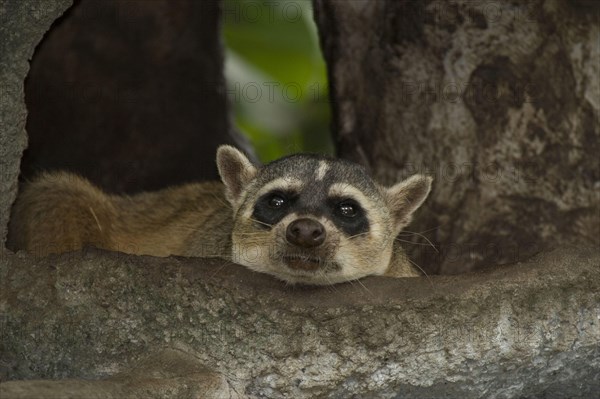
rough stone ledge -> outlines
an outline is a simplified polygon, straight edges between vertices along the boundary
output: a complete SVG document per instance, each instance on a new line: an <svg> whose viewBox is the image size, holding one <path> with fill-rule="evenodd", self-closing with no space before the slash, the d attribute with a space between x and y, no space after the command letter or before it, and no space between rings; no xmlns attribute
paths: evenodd
<svg viewBox="0 0 600 399"><path fill-rule="evenodd" d="M593 397L600 389L600 248L563 248L539 255L528 262L474 274L413 279L366 278L359 282L319 288L287 286L271 278L219 260L139 257L93 250L40 259L23 254L2 253L0 308L1 333L0 370L3 381L29 379L98 379L125 372L146 356L171 348L189 354L200 364L223 376L234 391L249 397L328 397L337 398L450 397L473 398L545 397ZM2 383L4 392L13 383Z"/></svg>
<svg viewBox="0 0 600 399"><path fill-rule="evenodd" d="M4 399L57 399L61 398L102 399L210 399L239 398L236 392L232 390L223 376L206 369L198 363L196 358L181 351L173 350L164 350L148 357L131 369L106 379L96 380L73 379L53 380L35 380L11 381L0 384L0 397Z"/></svg>

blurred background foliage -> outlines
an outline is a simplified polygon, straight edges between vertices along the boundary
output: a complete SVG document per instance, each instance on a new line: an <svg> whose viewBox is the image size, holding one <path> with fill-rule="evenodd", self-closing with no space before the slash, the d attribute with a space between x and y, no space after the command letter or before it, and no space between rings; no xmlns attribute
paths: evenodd
<svg viewBox="0 0 600 399"><path fill-rule="evenodd" d="M313 19L311 0L225 0L223 4L223 29L226 48L225 74L227 85L227 96L234 112L236 125L250 140L260 160L266 162L291 153L300 152L334 153L330 130L330 111L326 67L320 50L316 26Z"/></svg>

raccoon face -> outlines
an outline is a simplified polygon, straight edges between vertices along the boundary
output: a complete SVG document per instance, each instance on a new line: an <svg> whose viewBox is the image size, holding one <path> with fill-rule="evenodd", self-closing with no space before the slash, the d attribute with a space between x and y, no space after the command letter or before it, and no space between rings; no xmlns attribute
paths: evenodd
<svg viewBox="0 0 600 399"><path fill-rule="evenodd" d="M233 208L232 255L235 262L257 271L273 275L289 283L299 283L325 285L354 280L369 275L380 275L386 272L390 262L395 238L403 226L409 223L412 213L422 204L430 190L431 178L417 175L387 189L373 182L361 166L352 162L313 155L299 154L286 157L257 168L238 150L229 146L220 146L217 155L217 162L227 198Z"/></svg>

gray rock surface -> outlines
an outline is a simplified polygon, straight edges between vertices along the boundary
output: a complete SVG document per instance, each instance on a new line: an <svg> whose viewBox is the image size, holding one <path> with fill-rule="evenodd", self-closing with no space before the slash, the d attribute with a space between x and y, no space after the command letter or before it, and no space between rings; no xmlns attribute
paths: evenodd
<svg viewBox="0 0 600 399"><path fill-rule="evenodd" d="M24 81L29 69L29 63L35 48L51 25L72 3L72 0L39 0L31 1L9 0L1 0L0 5L0 139L0 243L3 248L6 240L8 219L10 214L10 208L16 196L21 155L27 144L25 125L27 113L24 100Z"/></svg>
<svg viewBox="0 0 600 399"><path fill-rule="evenodd" d="M98 380L69 379L57 380L42 380L12 381L0 384L0 397L4 399L22 399L43 398L47 399L70 398L93 399L211 399L232 399L240 397L229 386L223 376L205 369L194 357L181 351L173 350L166 350L151 355L144 359L129 370L106 379Z"/></svg>
<svg viewBox="0 0 600 399"><path fill-rule="evenodd" d="M600 157L600 1L540 0L524 1L498 0L367 1L315 0L315 9L325 58L328 63L336 140L339 155L366 164L383 183L392 183L415 172L434 175L433 191L408 231L423 232L439 249L438 253L425 245L407 245L411 257L430 271L452 274L528 258L534 253L568 243L585 243L600 246ZM407 233L402 239L427 243L420 236Z"/></svg>
<svg viewBox="0 0 600 399"><path fill-rule="evenodd" d="M269 277L217 260L137 257L94 250L41 259L18 254L5 256L1 267L2 379L102 378L120 372L147 355L170 347L190 354L209 369L222 374L234 390L249 397L338 398L450 397L463 398L561 397L588 398L600 390L600 250L565 247L537 257L529 262L464 276L436 276L414 279L368 278L356 283L317 288L289 287Z"/></svg>

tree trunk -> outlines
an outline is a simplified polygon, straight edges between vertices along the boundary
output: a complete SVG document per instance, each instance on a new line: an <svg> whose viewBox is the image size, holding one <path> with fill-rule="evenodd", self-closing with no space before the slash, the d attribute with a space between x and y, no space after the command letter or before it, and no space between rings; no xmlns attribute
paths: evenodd
<svg viewBox="0 0 600 399"><path fill-rule="evenodd" d="M315 5L323 50L328 63L334 112L334 127L339 155L366 164L383 183L390 183L416 172L434 175L434 192L409 229L426 235L440 252L422 244L407 247L417 262L429 271L456 273L491 264L515 262L541 250L568 243L600 246L600 213L598 191L600 187L600 128L597 115L600 109L600 31L598 2L546 0L522 2L502 1L372 1L316 0ZM418 235L414 241L426 245Z"/></svg>
<svg viewBox="0 0 600 399"><path fill-rule="evenodd" d="M93 250L40 259L8 255L0 267L2 282L0 297L2 336L0 379L98 379L125 372L149 354L171 349L185 352L203 366L226 377L227 383L221 385L249 398L361 398L424 397L473 398L546 397L591 398L600 388L600 252L577 249L562 249L543 255L528 263L465 276L436 276L420 279L365 278L359 283L322 287L291 287L263 274L218 260L139 257ZM0 398L11 399L0 386ZM167 366L161 373L178 373ZM81 382L73 381L74 389L81 389ZM193 374L186 377L194 384Z"/></svg>
<svg viewBox="0 0 600 399"><path fill-rule="evenodd" d="M81 174L109 192L127 193L156 190L167 186L202 180L219 179L214 158L218 145L239 143L242 139L230 128L223 76L223 51L220 39L220 2L216 0L128 0L80 0L55 24L35 51L26 83L26 100L29 112L27 123L29 143L21 169L23 179L30 179L42 170L64 169Z"/></svg>

